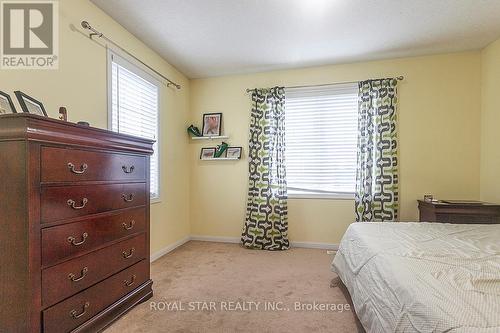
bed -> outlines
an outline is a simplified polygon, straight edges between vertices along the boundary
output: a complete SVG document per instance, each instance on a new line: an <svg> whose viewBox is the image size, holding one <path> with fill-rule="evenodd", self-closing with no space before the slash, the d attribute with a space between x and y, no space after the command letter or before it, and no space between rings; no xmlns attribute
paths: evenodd
<svg viewBox="0 0 500 333"><path fill-rule="evenodd" d="M350 225L342 240L332 264L333 271L337 273L349 292L358 318L367 332L476 332L487 333L500 332L500 225L475 225L411 222L399 223L354 223Z"/></svg>

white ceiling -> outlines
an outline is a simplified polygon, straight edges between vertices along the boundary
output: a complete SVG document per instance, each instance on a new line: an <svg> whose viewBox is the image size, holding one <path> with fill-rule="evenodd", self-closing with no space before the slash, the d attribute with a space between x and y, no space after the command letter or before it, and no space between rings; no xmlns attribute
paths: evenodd
<svg viewBox="0 0 500 333"><path fill-rule="evenodd" d="M500 36L500 0L141 0L90 0L98 6L190 78L196 78L319 65L480 49ZM85 18L92 24L92 18Z"/></svg>

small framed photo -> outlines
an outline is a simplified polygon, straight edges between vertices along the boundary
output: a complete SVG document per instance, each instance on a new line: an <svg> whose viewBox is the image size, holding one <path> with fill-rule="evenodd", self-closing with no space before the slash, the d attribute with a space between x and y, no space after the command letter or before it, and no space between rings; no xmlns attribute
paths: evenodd
<svg viewBox="0 0 500 333"><path fill-rule="evenodd" d="M0 91L0 115L7 114L17 113L14 106L13 102L9 94Z"/></svg>
<svg viewBox="0 0 500 333"><path fill-rule="evenodd" d="M48 117L48 116L44 108L43 104L32 97L20 91L16 91L14 92L18 100L23 112Z"/></svg>
<svg viewBox="0 0 500 333"><path fill-rule="evenodd" d="M215 156L216 148L202 148L201 150L200 159L203 160L211 159L215 158Z"/></svg>
<svg viewBox="0 0 500 333"><path fill-rule="evenodd" d="M205 136L220 136L221 134L222 117L222 113L208 113L203 115L203 122L202 135Z"/></svg>
<svg viewBox="0 0 500 333"><path fill-rule="evenodd" d="M242 154L242 147L229 147L227 148L226 157L229 158L235 158L240 159Z"/></svg>

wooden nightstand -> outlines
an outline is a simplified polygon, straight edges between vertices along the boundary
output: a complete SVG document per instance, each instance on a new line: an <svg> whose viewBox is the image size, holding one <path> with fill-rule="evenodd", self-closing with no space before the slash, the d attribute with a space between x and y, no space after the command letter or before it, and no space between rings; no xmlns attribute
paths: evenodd
<svg viewBox="0 0 500 333"><path fill-rule="evenodd" d="M420 222L437 222L444 223L467 224L500 224L500 205L482 202L470 203L461 203L441 201L429 202L418 200L418 205L420 218Z"/></svg>

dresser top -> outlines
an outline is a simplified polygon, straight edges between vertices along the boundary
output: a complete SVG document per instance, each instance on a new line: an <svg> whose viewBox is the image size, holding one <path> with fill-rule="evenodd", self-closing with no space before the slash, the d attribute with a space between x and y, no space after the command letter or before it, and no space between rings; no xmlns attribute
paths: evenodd
<svg viewBox="0 0 500 333"><path fill-rule="evenodd" d="M433 201L431 202L422 200L418 200L419 205L425 205L437 207L466 207L470 208L485 207L500 207L500 205L498 204L491 203L478 201L468 200L462 200L464 201L458 200L443 200Z"/></svg>
<svg viewBox="0 0 500 333"><path fill-rule="evenodd" d="M156 141L118 133L93 127L84 126L73 123L36 115L25 113L15 113L17 114L0 115L0 141L24 140L69 145L82 146L103 149L121 150L130 152L152 154L153 152L152 145Z"/></svg>

